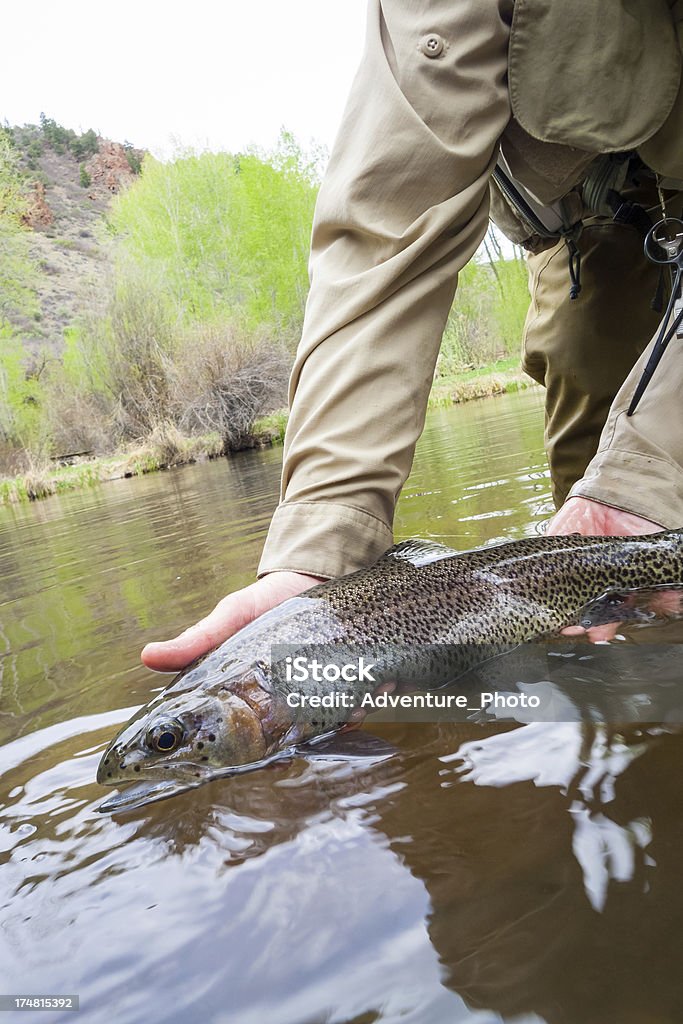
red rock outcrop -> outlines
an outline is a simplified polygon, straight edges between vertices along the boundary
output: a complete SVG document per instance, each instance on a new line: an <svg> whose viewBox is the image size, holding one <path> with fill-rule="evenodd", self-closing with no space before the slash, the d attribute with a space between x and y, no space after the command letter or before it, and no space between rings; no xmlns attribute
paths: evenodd
<svg viewBox="0 0 683 1024"><path fill-rule="evenodd" d="M33 229L49 227L54 221L54 216L46 199L45 192L45 185L40 181L34 181L32 184L32 190L28 198L28 207L26 213L21 217L24 224Z"/></svg>
<svg viewBox="0 0 683 1024"><path fill-rule="evenodd" d="M131 167L126 154L126 150L122 144L99 138L99 150L85 163L85 168L91 180L91 192L107 192L111 194L117 194L134 179L136 175ZM137 150L131 150L138 159L142 158L142 152Z"/></svg>

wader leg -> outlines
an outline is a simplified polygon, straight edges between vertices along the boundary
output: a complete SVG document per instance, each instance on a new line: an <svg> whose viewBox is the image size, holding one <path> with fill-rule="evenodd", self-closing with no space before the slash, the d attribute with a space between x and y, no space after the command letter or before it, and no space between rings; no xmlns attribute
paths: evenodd
<svg viewBox="0 0 683 1024"><path fill-rule="evenodd" d="M582 291L576 301L569 298L568 254L564 241L549 250L528 257L531 301L524 332L523 369L546 387L545 444L551 474L553 498L557 507L563 504L571 488L583 475L598 446L599 439L614 397L656 329L661 315L650 310L660 272L644 256L642 235L632 226L617 224L602 218L588 219L580 239ZM683 421L679 415L678 431L683 435ZM653 519L648 508L638 513ZM683 372L683 348L679 357ZM667 429L676 429L670 419Z"/></svg>

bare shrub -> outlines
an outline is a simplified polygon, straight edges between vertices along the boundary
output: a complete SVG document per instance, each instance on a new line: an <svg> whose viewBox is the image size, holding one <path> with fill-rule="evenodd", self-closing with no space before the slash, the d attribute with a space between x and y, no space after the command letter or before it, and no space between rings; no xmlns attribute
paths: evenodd
<svg viewBox="0 0 683 1024"><path fill-rule="evenodd" d="M154 292L143 288L129 287L115 295L111 310L111 335L113 344L110 350L109 371L109 387L117 402L116 416L124 436L139 436L147 432L167 414L170 396L168 367L175 341L174 330L163 302Z"/></svg>
<svg viewBox="0 0 683 1024"><path fill-rule="evenodd" d="M258 417L283 404L291 356L286 349L231 323L199 325L181 330L157 280L143 276L122 278L103 305L93 303L90 314L69 337L63 368L53 373L49 381L48 426L54 450L61 454L77 451L110 452L122 444L150 441L151 449L145 451L142 465L156 461L168 466L192 457L183 441L199 435L215 434L220 441L208 441L212 453L217 442L227 451L249 444L251 428Z"/></svg>
<svg viewBox="0 0 683 1024"><path fill-rule="evenodd" d="M495 329L490 313L489 290L482 288L480 292L474 294L472 290L464 296L468 300L465 311L461 311L458 305L458 295L449 315L442 343L440 363L440 373L452 374L493 362L503 354L499 332Z"/></svg>
<svg viewBox="0 0 683 1024"><path fill-rule="evenodd" d="M31 500L37 500L45 497L54 492L50 480L52 468L49 462L40 456L30 456L29 465L24 474L22 483L27 496Z"/></svg>
<svg viewBox="0 0 683 1024"><path fill-rule="evenodd" d="M126 455L123 467L124 473L137 475L164 468L169 468L196 461L202 461L222 455L224 448L224 443L218 434L206 435L195 438L186 436L171 421L164 421L157 424L141 444L132 445Z"/></svg>
<svg viewBox="0 0 683 1024"><path fill-rule="evenodd" d="M82 321L79 353L91 390L103 392L111 401L113 431L116 438L125 440L142 437L151 431L156 423L168 418L170 374L169 369L177 342L176 323L160 284L151 276L130 269L121 272L104 308L96 309Z"/></svg>
<svg viewBox="0 0 683 1024"><path fill-rule="evenodd" d="M5 439L0 436L0 476L13 476L25 471L28 464L28 454L27 450L9 439Z"/></svg>
<svg viewBox="0 0 683 1024"><path fill-rule="evenodd" d="M174 423L167 420L156 423L140 447L136 447L132 455L133 460L137 459L140 465L145 466L148 462L151 468L171 467L185 463L191 455L188 440L181 432Z"/></svg>
<svg viewBox="0 0 683 1024"><path fill-rule="evenodd" d="M226 451L243 447L256 418L284 403L290 363L290 358L286 351L263 338L254 339L233 324L203 325L186 339L176 356L173 367L172 404L175 420L182 431L194 434L200 432L218 432L224 440Z"/></svg>
<svg viewBox="0 0 683 1024"><path fill-rule="evenodd" d="M10 453L8 449L0 448L0 504L7 501L32 500L44 497L52 492L50 476L53 467L44 452L32 452L26 449L16 450Z"/></svg>
<svg viewBox="0 0 683 1024"><path fill-rule="evenodd" d="M439 375L456 374L464 370L486 365L519 349L524 312L528 304L525 265L515 260L499 261L486 263L471 261L460 274L454 303L450 311L443 338L439 368Z"/></svg>
<svg viewBox="0 0 683 1024"><path fill-rule="evenodd" d="M61 380L50 385L46 393L45 412L47 428L55 455L65 455L73 453L90 452L100 455L113 451L121 434L114 424L113 403L101 392L86 393Z"/></svg>

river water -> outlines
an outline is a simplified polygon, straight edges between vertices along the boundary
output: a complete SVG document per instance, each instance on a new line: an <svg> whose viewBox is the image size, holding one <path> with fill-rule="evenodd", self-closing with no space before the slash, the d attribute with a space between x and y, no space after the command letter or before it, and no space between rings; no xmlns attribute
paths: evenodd
<svg viewBox="0 0 683 1024"><path fill-rule="evenodd" d="M272 449L107 486L0 512L0 994L79 994L82 1020L89 1022L224 1022L228 1024L494 1024L679 1024L683 1020L680 772L683 740L673 724L625 728L565 721L535 724L380 724L376 731L400 753L383 763L294 760L114 816L96 813L104 794L93 779L101 751L122 722L166 680L142 668L137 657L144 642L172 635L252 576L277 494L280 450ZM542 407L539 393L530 391L431 413L398 513L396 537L428 536L461 549L533 533L552 511L542 446ZM62 1019L64 1014L42 1011L38 1021Z"/></svg>

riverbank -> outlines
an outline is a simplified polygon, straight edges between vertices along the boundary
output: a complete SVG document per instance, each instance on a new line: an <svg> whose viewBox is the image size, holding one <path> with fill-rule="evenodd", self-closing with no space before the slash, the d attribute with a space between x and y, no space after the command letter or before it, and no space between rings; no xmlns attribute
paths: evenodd
<svg viewBox="0 0 683 1024"><path fill-rule="evenodd" d="M428 408L441 408L452 404L514 392L538 386L534 380L522 371L517 357L508 357L482 368L475 368L455 374L439 376L435 380L430 393Z"/></svg>
<svg viewBox="0 0 683 1024"><path fill-rule="evenodd" d="M114 480L218 458L225 454L223 441L217 433L188 438L171 425L159 425L146 441L115 455L98 457L76 456L60 461L36 461L27 472L11 477L0 477L0 505L34 500ZM441 408L453 404L516 391L535 386L535 382L520 370L517 358L508 358L479 369L475 368L458 374L440 376L435 380L429 399L429 408ZM279 410L257 420L251 432L235 450L264 447L283 442L288 411Z"/></svg>

